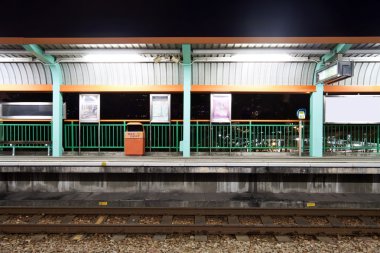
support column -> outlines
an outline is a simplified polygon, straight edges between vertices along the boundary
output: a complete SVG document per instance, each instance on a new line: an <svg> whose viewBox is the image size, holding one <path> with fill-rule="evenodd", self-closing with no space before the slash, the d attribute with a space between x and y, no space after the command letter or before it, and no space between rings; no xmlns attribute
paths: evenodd
<svg viewBox="0 0 380 253"><path fill-rule="evenodd" d="M60 91L60 86L62 83L62 73L60 65L57 63L49 66L52 74L53 86L53 108L52 131L52 154L54 157L58 157L62 156L63 150L62 137L63 139L63 118L62 114L63 110L63 100L62 95Z"/></svg>
<svg viewBox="0 0 380 253"><path fill-rule="evenodd" d="M48 65L50 69L52 75L53 89L53 107L52 130L52 155L56 157L62 156L63 150L62 142L63 136L62 137L63 131L63 124L62 111L63 105L62 96L60 92L60 86L62 83L62 71L60 65L56 62L54 57L50 55L45 54L44 50L38 45L34 44L30 44L26 45L23 45L24 49L30 52L38 59L44 64Z"/></svg>
<svg viewBox="0 0 380 253"><path fill-rule="evenodd" d="M316 92L313 92L310 98L310 157L323 157L323 110L323 85L324 84L320 83L316 85Z"/></svg>
<svg viewBox="0 0 380 253"><path fill-rule="evenodd" d="M183 138L182 145L183 157L190 157L190 130L191 108L191 79L192 75L191 62L191 44L182 44L183 64Z"/></svg>

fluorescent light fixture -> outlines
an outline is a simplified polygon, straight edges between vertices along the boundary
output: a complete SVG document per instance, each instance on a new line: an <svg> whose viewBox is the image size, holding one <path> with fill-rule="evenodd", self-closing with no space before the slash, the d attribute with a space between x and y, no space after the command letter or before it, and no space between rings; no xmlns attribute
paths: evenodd
<svg viewBox="0 0 380 253"><path fill-rule="evenodd" d="M33 58L31 57L0 57L0 62L6 62L4 63L10 62L8 63L13 62L33 62Z"/></svg>
<svg viewBox="0 0 380 253"><path fill-rule="evenodd" d="M150 61L153 59L151 58L142 56L138 54L89 54L84 56L80 59L86 62L143 62Z"/></svg>
<svg viewBox="0 0 380 253"><path fill-rule="evenodd" d="M235 61L266 61L270 62L275 61L285 61L293 59L293 57L288 54L284 53L275 53L271 54L237 54L230 57Z"/></svg>

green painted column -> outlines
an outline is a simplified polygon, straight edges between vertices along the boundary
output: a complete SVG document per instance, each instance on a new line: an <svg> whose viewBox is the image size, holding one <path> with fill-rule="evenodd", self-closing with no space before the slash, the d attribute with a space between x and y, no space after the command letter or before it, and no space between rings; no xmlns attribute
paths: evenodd
<svg viewBox="0 0 380 253"><path fill-rule="evenodd" d="M60 92L60 86L63 80L62 77L62 71L60 65L56 62L54 57L50 55L45 54L44 50L38 45L34 44L26 44L28 45L23 45L24 49L31 52L38 59L44 64L48 65L50 69L52 75L53 91L53 108L52 131L52 155L56 157L62 156L63 150L62 142L63 136L63 120L62 113L63 103L62 96Z"/></svg>
<svg viewBox="0 0 380 253"><path fill-rule="evenodd" d="M53 86L53 117L52 124L53 122L52 129L52 141L53 145L52 148L52 154L54 157L58 157L62 156L63 150L63 145L62 141L63 135L63 100L62 95L60 91L60 86L62 83L62 71L60 65L56 63L49 66L52 74Z"/></svg>
<svg viewBox="0 0 380 253"><path fill-rule="evenodd" d="M182 145L183 157L190 157L190 136L191 102L191 79L192 75L191 62L191 44L183 44L182 46L183 62L182 67L183 65L183 136Z"/></svg>
<svg viewBox="0 0 380 253"><path fill-rule="evenodd" d="M323 111L324 113L323 106L323 85L324 84L320 83L316 85L316 92L313 92L310 98L310 157L323 157Z"/></svg>

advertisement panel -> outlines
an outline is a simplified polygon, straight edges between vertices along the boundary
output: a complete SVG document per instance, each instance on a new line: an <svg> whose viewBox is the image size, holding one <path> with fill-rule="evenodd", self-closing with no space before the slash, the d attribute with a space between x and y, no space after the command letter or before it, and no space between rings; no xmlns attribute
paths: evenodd
<svg viewBox="0 0 380 253"><path fill-rule="evenodd" d="M150 121L153 123L170 123L171 118L170 117L170 110L171 98L170 94L151 94L150 97Z"/></svg>
<svg viewBox="0 0 380 253"><path fill-rule="evenodd" d="M345 124L380 124L380 96L376 95L339 95L335 96L324 96L324 123Z"/></svg>
<svg viewBox="0 0 380 253"><path fill-rule="evenodd" d="M79 121L82 123L96 123L100 122L100 94L80 94L79 101Z"/></svg>
<svg viewBox="0 0 380 253"><path fill-rule="evenodd" d="M231 94L211 94L210 103L211 103L210 108L210 121L213 123L230 123L231 121Z"/></svg>

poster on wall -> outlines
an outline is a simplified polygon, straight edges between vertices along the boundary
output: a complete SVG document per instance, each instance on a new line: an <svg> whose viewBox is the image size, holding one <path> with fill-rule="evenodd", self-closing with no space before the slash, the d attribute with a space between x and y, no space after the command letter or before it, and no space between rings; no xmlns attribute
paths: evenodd
<svg viewBox="0 0 380 253"><path fill-rule="evenodd" d="M171 95L169 94L151 94L150 97L150 119L152 123L170 123L170 113Z"/></svg>
<svg viewBox="0 0 380 253"><path fill-rule="evenodd" d="M380 124L380 110L377 108L380 108L380 95L337 95L333 96L324 96L324 123L341 124Z"/></svg>
<svg viewBox="0 0 380 253"><path fill-rule="evenodd" d="M85 123L96 123L100 122L100 94L80 94L79 101L79 121Z"/></svg>
<svg viewBox="0 0 380 253"><path fill-rule="evenodd" d="M211 103L210 108L210 121L213 123L230 123L231 121L231 94L211 94L210 103Z"/></svg>

